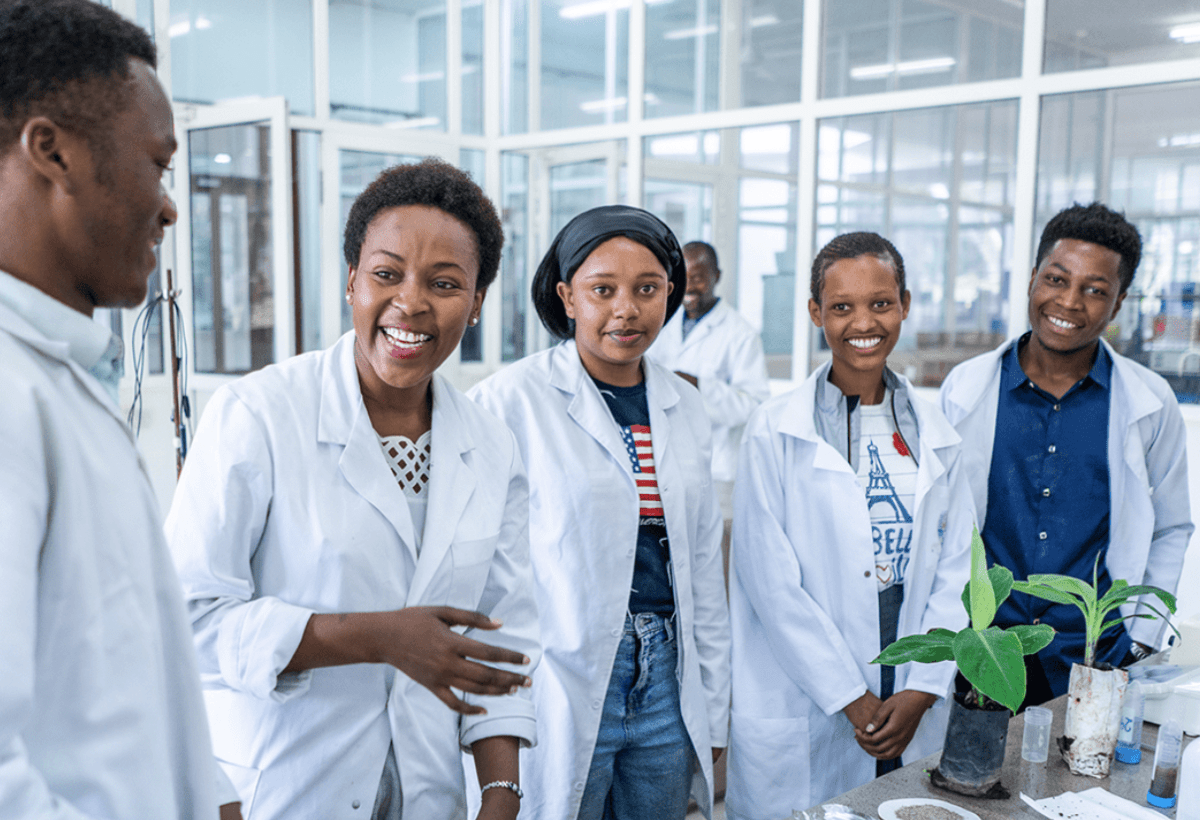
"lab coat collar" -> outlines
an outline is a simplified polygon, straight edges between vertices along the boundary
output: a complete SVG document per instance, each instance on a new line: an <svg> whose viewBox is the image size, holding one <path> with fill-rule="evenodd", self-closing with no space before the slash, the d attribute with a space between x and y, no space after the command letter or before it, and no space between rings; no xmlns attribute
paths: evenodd
<svg viewBox="0 0 1200 820"><path fill-rule="evenodd" d="M727 322L732 311L725 303L725 299L719 299L709 311L700 318L687 336L682 338L683 318L686 312L682 305L677 311L676 317L672 317L669 330L681 336L682 347L686 348L714 332L723 324ZM664 328L665 333L669 328Z"/></svg>
<svg viewBox="0 0 1200 820"><path fill-rule="evenodd" d="M552 350L549 379L551 386L572 396L567 408L568 415L604 447L617 462L624 466L628 458L627 449L611 414L595 383L582 364L574 340L566 340ZM664 371L644 356L642 364L647 391L647 402L652 424L652 435L657 438L656 418L666 420L660 414L678 403L680 395ZM632 472L625 470L630 481L634 481Z"/></svg>
<svg viewBox="0 0 1200 820"><path fill-rule="evenodd" d="M465 401L443 377L434 373L431 448L431 466L426 526L418 559L414 528L409 509L383 457L379 439L363 403L354 357L354 336L351 330L334 344L323 376L318 424L318 441L344 446L338 465L346 480L388 520L412 554L417 567L410 589L410 601L419 600L443 557L475 487L477 479L463 457L475 447L468 425L463 419L458 402Z"/></svg>

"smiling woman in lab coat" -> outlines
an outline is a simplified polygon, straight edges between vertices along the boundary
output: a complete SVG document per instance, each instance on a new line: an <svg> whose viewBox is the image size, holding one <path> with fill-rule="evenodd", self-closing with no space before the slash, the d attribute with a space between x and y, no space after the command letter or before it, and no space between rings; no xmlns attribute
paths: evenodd
<svg viewBox="0 0 1200 820"><path fill-rule="evenodd" d="M545 655L533 679L541 743L522 757L527 794L523 816L534 820L683 819L690 791L708 815L712 801L711 764L726 742L729 688L729 637L720 546L722 523L710 474L710 428L699 394L691 385L642 356L681 301L686 275L679 244L661 221L641 209L607 205L578 215L556 238L534 277L534 301L544 325L563 343L512 365L477 386L469 395L502 416L515 432L530 473L530 532Z"/></svg>
<svg viewBox="0 0 1200 820"><path fill-rule="evenodd" d="M527 535L527 484L513 436L496 418L465 398L434 372L457 346L467 326L477 321L487 287L496 274L503 234L493 206L467 176L443 162L428 160L387 170L358 197L348 217L345 245L354 328L331 348L266 368L218 390L206 409L167 520L167 534L185 589L217 755L239 790L246 820L359 818L374 820L466 818L461 749L473 751L484 795L480 818L514 818L519 808L518 746L536 740L526 675L539 655Z"/></svg>
<svg viewBox="0 0 1200 820"><path fill-rule="evenodd" d="M726 814L739 820L773 820L827 800L907 761L929 754L942 746L954 664L883 667L869 664L895 638L943 627L958 630L967 622L960 598L967 576L973 509L961 462L961 440L936 407L914 395L910 384L885 366L909 307L902 259L891 243L874 233L837 236L818 254L812 269L810 316L823 331L833 357L794 391L764 403L747 426L735 489L730 591L734 673Z"/></svg>

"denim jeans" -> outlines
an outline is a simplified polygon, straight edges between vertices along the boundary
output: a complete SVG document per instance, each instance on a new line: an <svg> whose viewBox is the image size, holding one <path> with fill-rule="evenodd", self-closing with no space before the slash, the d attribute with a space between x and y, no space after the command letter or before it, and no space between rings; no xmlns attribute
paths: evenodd
<svg viewBox="0 0 1200 820"><path fill-rule="evenodd" d="M578 820L682 820L686 816L693 769L693 748L681 715L676 668L677 652L674 621L657 614L641 613L627 616L624 633L614 663Z"/></svg>

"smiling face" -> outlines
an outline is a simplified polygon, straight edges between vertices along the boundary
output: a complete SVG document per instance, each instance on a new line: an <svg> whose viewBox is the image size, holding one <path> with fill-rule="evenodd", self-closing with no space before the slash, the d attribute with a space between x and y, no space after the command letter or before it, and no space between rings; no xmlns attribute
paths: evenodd
<svg viewBox="0 0 1200 820"><path fill-rule="evenodd" d="M1121 258L1117 252L1097 244L1076 239L1062 239L1057 242L1040 267L1033 270L1029 288L1029 318L1034 340L1045 350L1060 354L1069 354L1092 349L1121 306L1126 294L1120 291L1119 269Z"/></svg>
<svg viewBox="0 0 1200 820"><path fill-rule="evenodd" d="M706 314L717 302L715 289L720 273L712 264L707 254L700 250L685 250L684 256L687 274L686 289L682 304L689 319L697 319Z"/></svg>
<svg viewBox="0 0 1200 820"><path fill-rule="evenodd" d="M559 282L557 289L568 317L575 321L575 340L581 361L590 375L604 382L618 386L631 386L641 381L640 366L642 355L655 339L664 324L668 297L672 288L666 271L652 251L627 237L615 237L598 246L579 267L569 283Z"/></svg>
<svg viewBox="0 0 1200 820"><path fill-rule="evenodd" d="M355 358L365 400L392 406L409 406L406 402L423 401L433 373L457 347L469 320L478 317L486 290L475 290L479 265L474 234L465 224L439 209L419 204L385 209L376 214L367 227L357 266L350 269L347 294L352 309L355 338Z"/></svg>
<svg viewBox="0 0 1200 820"><path fill-rule="evenodd" d="M849 259L839 259L825 270L820 303L809 299L809 310L813 323L822 329L833 356L832 381L848 395L864 395L863 386L873 387L882 383L882 372L888 356L899 339L902 321L907 317L911 295L906 291L901 293L895 270L890 263L868 254Z"/></svg>
<svg viewBox="0 0 1200 820"><path fill-rule="evenodd" d="M100 157L87 146L84 136L65 134L64 150L83 161L74 169L72 190L56 232L61 253L60 270L70 276L70 305L90 314L95 306L133 307L145 300L147 278L156 266L156 251L166 227L174 223L178 215L163 186L163 175L170 165L176 146L171 107L151 67L140 59L129 60L130 78L121 93L126 94L125 105L107 126L110 132L102 138L109 148Z"/></svg>

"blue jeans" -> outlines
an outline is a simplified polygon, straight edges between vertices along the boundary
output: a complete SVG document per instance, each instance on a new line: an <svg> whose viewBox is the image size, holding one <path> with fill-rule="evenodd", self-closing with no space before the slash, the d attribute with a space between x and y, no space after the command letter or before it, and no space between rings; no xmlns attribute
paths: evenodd
<svg viewBox="0 0 1200 820"><path fill-rule="evenodd" d="M652 613L627 614L624 633L614 663L578 820L682 820L686 816L693 769L693 748L681 715L678 683L676 677L677 652L674 621Z"/></svg>

